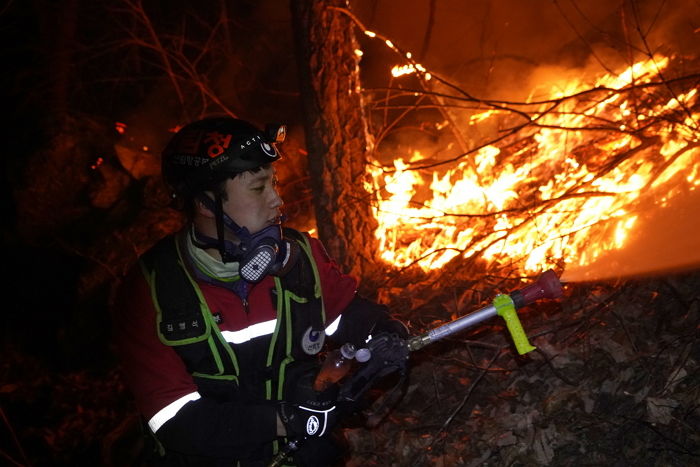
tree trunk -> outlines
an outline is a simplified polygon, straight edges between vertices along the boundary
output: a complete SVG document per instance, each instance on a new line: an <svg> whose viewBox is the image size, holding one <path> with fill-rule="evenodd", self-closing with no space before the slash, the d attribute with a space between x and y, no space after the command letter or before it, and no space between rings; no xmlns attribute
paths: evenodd
<svg viewBox="0 0 700 467"><path fill-rule="evenodd" d="M325 244L331 256L349 272L365 279L371 278L377 270L376 241L374 235L376 221L371 212L371 195L365 190L364 183L367 178L366 164L371 142L367 129L360 88L358 47L350 18L334 7L347 8L345 0L291 0L291 7L302 102L305 121L305 131L319 237Z"/></svg>

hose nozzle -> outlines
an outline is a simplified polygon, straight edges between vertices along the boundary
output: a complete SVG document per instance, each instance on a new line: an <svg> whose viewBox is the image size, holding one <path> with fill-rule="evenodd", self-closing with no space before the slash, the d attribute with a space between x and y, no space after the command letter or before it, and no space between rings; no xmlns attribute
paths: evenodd
<svg viewBox="0 0 700 467"><path fill-rule="evenodd" d="M562 296L563 292L561 283L554 271L550 269L546 271L538 278L536 282L525 287L510 294L516 308L517 309L521 308L543 298L558 298Z"/></svg>

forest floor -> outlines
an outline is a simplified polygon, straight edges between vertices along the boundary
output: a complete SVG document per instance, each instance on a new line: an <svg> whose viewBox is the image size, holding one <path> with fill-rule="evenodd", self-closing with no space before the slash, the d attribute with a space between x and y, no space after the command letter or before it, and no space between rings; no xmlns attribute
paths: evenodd
<svg viewBox="0 0 700 467"><path fill-rule="evenodd" d="M496 322L416 352L403 399L380 425L370 432L357 428L346 432L353 446L352 465L438 466L583 465L687 466L700 464L700 273L610 283L567 285L563 299L531 305L521 320L536 350L520 357L509 343L503 326ZM424 317L420 327L425 327L425 317L446 314L445 302L434 298L412 311L414 317Z"/></svg>
<svg viewBox="0 0 700 467"><path fill-rule="evenodd" d="M494 321L414 352L402 397L386 417L372 417L372 429L352 423L343 428L352 451L347 466L486 466L587 465L684 466L700 464L700 272L626 281L566 285L562 299L542 302L527 307L521 321L537 350L518 357L502 324ZM136 412L113 362L104 362L89 369L57 370L38 357L6 347L0 367L0 465L128 465L134 453ZM475 309L502 285L495 280L457 295L451 288L435 287L426 293L424 284L394 289L394 308L416 334Z"/></svg>

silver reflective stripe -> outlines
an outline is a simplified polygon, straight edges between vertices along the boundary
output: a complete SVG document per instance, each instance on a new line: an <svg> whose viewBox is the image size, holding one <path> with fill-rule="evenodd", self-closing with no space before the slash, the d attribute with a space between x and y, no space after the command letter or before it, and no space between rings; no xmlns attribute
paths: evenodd
<svg viewBox="0 0 700 467"><path fill-rule="evenodd" d="M169 404L158 412L149 420L148 424L152 432L155 433L162 425L175 416L180 409L186 404L191 401L197 400L201 398L200 394L197 391L184 396Z"/></svg>
<svg viewBox="0 0 700 467"><path fill-rule="evenodd" d="M325 334L329 336L333 334L337 329L339 325L342 315L340 315L328 326L325 329Z"/></svg>
<svg viewBox="0 0 700 467"><path fill-rule="evenodd" d="M275 333L274 332L278 320L274 319L273 320L257 323L246 328L236 331L222 331L221 333L227 343L240 344L246 342L254 338Z"/></svg>

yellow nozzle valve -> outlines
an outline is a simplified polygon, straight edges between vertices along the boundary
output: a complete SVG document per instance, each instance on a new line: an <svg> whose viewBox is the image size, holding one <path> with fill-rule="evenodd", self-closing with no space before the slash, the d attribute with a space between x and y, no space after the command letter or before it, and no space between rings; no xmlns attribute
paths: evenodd
<svg viewBox="0 0 700 467"><path fill-rule="evenodd" d="M520 355L530 352L536 348L530 344L519 319L513 301L509 295L501 294L496 296L493 302L493 306L497 309L497 314L504 319L509 332L517 350Z"/></svg>

